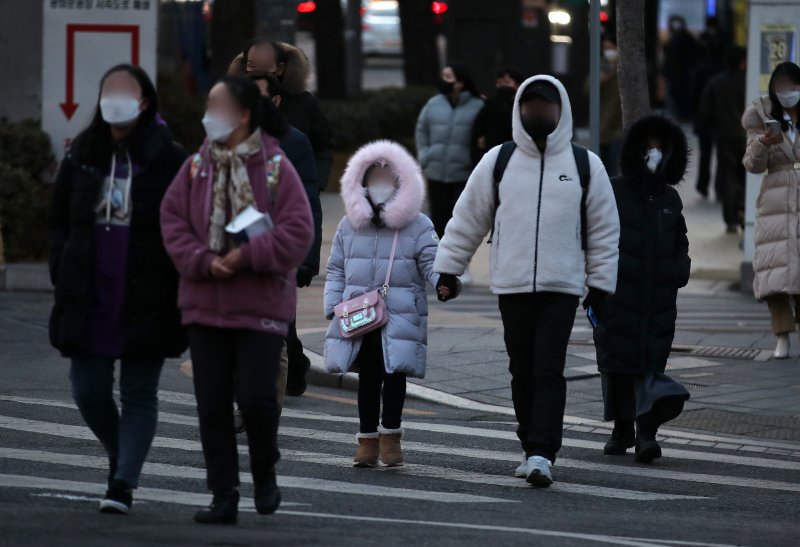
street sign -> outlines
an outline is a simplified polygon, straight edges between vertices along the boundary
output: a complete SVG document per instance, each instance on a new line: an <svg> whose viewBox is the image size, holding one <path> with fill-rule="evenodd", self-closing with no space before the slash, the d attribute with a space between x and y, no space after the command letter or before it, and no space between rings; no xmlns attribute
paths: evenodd
<svg viewBox="0 0 800 547"><path fill-rule="evenodd" d="M120 63L129 63L140 66L155 80L156 70L156 48L158 0L44 0L43 35L42 112L42 129L49 134L55 155L60 160L73 139L91 121L97 102L99 81L108 68Z"/></svg>

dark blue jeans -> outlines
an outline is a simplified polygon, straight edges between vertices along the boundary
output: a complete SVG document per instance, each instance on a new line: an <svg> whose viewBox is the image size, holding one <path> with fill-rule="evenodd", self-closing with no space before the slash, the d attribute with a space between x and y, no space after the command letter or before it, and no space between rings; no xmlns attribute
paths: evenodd
<svg viewBox="0 0 800 547"><path fill-rule="evenodd" d="M164 359L122 359L120 365L121 413L118 408L113 394L114 378L114 359L101 357L72 358L70 373L73 397L85 422L103 445L111 460L116 462L116 472L112 478L123 481L132 488L136 488L143 465L155 434L158 414L158 386Z"/></svg>

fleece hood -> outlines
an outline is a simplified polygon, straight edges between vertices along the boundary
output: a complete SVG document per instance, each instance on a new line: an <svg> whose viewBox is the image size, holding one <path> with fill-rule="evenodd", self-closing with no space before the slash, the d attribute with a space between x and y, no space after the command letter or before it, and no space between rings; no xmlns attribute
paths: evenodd
<svg viewBox="0 0 800 547"><path fill-rule="evenodd" d="M512 113L512 136L518 147L533 156L538 157L542 155L539 149L531 137L523 128L519 104L523 93L528 86L537 81L546 81L555 86L559 93L561 100L561 115L556 128L547 138L546 153L558 153L570 147L573 135L573 120L570 100L565 88L559 80L549 75L537 75L527 79L518 89L515 98L514 107Z"/></svg>

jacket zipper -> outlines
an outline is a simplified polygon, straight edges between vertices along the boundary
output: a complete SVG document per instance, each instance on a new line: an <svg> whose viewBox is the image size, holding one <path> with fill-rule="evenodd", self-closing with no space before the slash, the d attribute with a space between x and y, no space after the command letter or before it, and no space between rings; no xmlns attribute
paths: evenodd
<svg viewBox="0 0 800 547"><path fill-rule="evenodd" d="M377 261L378 239L378 232L376 228L375 233L374 244L374 248L372 258L373 282L375 283L377 272Z"/></svg>
<svg viewBox="0 0 800 547"><path fill-rule="evenodd" d="M536 225L535 246L534 259L533 292L536 292L538 269L538 260L539 240L540 222L542 201L544 173L545 167L545 157L543 152L541 155L540 174L537 213Z"/></svg>

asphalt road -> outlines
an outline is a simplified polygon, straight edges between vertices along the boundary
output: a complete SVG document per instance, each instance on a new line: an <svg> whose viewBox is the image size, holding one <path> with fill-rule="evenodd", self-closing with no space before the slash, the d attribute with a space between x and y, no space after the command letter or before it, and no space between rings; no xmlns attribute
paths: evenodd
<svg viewBox="0 0 800 547"><path fill-rule="evenodd" d="M64 361L48 347L38 298L31 299L30 315L0 313L0 512L0 546L259 545L541 545L797 545L800 541L800 462L795 458L732 450L716 450L667 444L664 459L651 466L636 465L630 457L612 458L601 455L602 436L570 430L554 472L556 483L550 490L535 490L511 475L521 455L509 418L408 401L405 425L406 467L392 470L363 470L350 467L357 429L354 393L313 387L300 399L288 399L279 434L283 457L278 469L285 502L279 514L265 518L252 512L250 475L243 471L243 511L236 527L204 527L191 522L195 509L208 503L190 380L173 360L164 369L159 430L130 517L102 515L96 511L106 472L104 455L71 403ZM242 437L241 469L247 470L245 441Z"/></svg>

